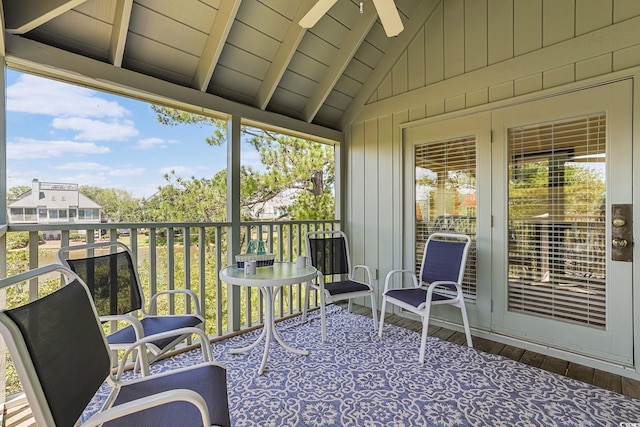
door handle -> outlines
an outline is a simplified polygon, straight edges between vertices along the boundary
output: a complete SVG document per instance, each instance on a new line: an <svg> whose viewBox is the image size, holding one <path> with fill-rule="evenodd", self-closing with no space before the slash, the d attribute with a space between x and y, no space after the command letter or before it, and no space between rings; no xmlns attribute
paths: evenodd
<svg viewBox="0 0 640 427"><path fill-rule="evenodd" d="M633 246L634 246L632 230L633 226L632 204L612 204L611 209L611 221L612 225L611 230L611 259L614 261L620 261L631 262L633 259Z"/></svg>
<svg viewBox="0 0 640 427"><path fill-rule="evenodd" d="M613 247L620 248L624 248L627 246L628 242L626 239L613 239L612 243Z"/></svg>

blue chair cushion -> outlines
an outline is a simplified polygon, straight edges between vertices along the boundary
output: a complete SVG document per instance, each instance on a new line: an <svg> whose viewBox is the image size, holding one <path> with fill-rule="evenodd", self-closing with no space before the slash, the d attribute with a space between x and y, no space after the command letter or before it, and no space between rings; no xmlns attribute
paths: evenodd
<svg viewBox="0 0 640 427"><path fill-rule="evenodd" d="M386 292L385 295L389 298L393 298L418 308L425 305L427 290L420 288L404 288L400 289L393 289ZM440 301L449 300L455 298L445 295L438 294L434 292L432 295L432 301Z"/></svg>
<svg viewBox="0 0 640 427"><path fill-rule="evenodd" d="M119 405L160 392L176 389L189 389L201 394L207 403L212 424L224 426L230 426L227 392L226 375L225 369L219 366L206 364L200 367L176 374L162 376L141 382L123 386L115 401L114 406ZM184 402L173 402L139 412L105 423L104 427L169 425L176 426L202 426L200 414L192 404Z"/></svg>
<svg viewBox="0 0 640 427"><path fill-rule="evenodd" d="M356 292L361 291L369 291L370 289L367 285L349 280L345 280L343 281L339 281L327 283L325 285L325 289L331 296L346 293Z"/></svg>
<svg viewBox="0 0 640 427"><path fill-rule="evenodd" d="M144 330L144 335L146 336L158 333L165 332L185 327L195 327L202 323L201 319L195 316L184 315L182 316L177 315L175 316L151 316L140 319ZM126 344L135 342L135 334L132 325L117 331L107 337L108 344ZM153 342L158 348L163 349L177 338L175 337L164 338Z"/></svg>
<svg viewBox="0 0 640 427"><path fill-rule="evenodd" d="M442 280L456 282L458 278L461 266L460 264L465 248L465 242L457 242L432 240L427 244L424 262L422 269L422 281L429 283Z"/></svg>

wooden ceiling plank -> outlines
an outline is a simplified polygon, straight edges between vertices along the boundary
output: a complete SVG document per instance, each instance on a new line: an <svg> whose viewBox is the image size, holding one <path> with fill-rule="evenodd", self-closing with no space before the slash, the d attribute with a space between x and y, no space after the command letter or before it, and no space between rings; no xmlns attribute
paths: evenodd
<svg viewBox="0 0 640 427"><path fill-rule="evenodd" d="M213 22L202 54L194 75L193 82L193 87L198 89L203 92L207 90L214 70L226 41L236 16L242 0L227 0L222 1Z"/></svg>
<svg viewBox="0 0 640 427"><path fill-rule="evenodd" d="M179 109L192 112L219 116L223 115L236 115L242 117L249 122L264 124L273 128L277 128L288 134L312 136L313 140L330 143L342 143L344 135L341 131L309 123L290 117L262 110L194 89L176 84L120 67L115 67L108 63L66 51L18 36L8 35L6 39L6 62L8 67L16 70L35 74L134 98L154 103L171 105Z"/></svg>
<svg viewBox="0 0 640 427"><path fill-rule="evenodd" d="M322 105L333 89L336 83L356 53L358 49L365 39L371 28L377 19L377 14L375 8L371 7L367 7L362 15L348 35L345 39L336 57L325 74L307 103L303 112L302 119L310 123L318 112Z"/></svg>
<svg viewBox="0 0 640 427"><path fill-rule="evenodd" d="M437 7L444 0L422 0L417 4L403 32L399 34L394 42L387 51L385 55L380 61L349 106L342 118L340 122L339 129L344 129L350 125L376 89L380 85L399 58L405 51L418 32L423 29L425 23Z"/></svg>
<svg viewBox="0 0 640 427"><path fill-rule="evenodd" d="M3 0L3 7L6 32L13 34L24 34L60 15L72 9L87 0L50 0L46 1L38 0Z"/></svg>
<svg viewBox="0 0 640 427"><path fill-rule="evenodd" d="M126 41L131 15L133 3L133 0L117 0L113 26L109 50L109 59L112 64L117 67L121 67L123 58Z"/></svg>
<svg viewBox="0 0 640 427"><path fill-rule="evenodd" d="M266 108L272 96L289 65L291 60L297 49L307 29L298 25L299 20L305 15L315 2L315 0L303 0L300 4L289 28L269 68L257 93L255 106L263 110Z"/></svg>

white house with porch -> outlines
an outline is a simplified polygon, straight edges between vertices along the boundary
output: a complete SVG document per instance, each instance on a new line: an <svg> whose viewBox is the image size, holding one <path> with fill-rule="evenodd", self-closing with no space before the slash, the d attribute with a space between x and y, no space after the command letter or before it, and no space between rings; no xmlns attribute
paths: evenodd
<svg viewBox="0 0 640 427"><path fill-rule="evenodd" d="M65 183L41 182L37 179L33 179L31 189L19 196L17 200L8 205L8 224L48 224L81 222L86 223L101 223L100 211L101 206L79 192L77 184ZM60 239L61 231L43 231L44 240L53 240Z"/></svg>

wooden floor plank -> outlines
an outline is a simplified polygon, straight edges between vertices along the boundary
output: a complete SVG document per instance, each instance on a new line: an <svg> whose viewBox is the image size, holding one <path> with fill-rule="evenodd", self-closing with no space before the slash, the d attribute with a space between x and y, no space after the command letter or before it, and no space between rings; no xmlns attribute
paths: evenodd
<svg viewBox="0 0 640 427"><path fill-rule="evenodd" d="M525 350L520 348L508 345L505 345L505 346L501 351L499 354L504 357L506 357L513 360L518 361L521 359L525 351Z"/></svg>
<svg viewBox="0 0 640 427"><path fill-rule="evenodd" d="M566 376L569 363L561 359L549 356L546 356L541 365L540 368L547 371L556 373L561 375Z"/></svg>
<svg viewBox="0 0 640 427"><path fill-rule="evenodd" d="M594 368L592 368L574 363L570 363L567 370L566 376L586 383L593 384Z"/></svg>
<svg viewBox="0 0 640 427"><path fill-rule="evenodd" d="M527 350L526 349L519 361L526 364L539 368L542 364L544 360L545 356L544 355Z"/></svg>
<svg viewBox="0 0 640 427"><path fill-rule="evenodd" d="M622 394L633 397L640 400L640 381L635 380L624 377L623 376L621 380L622 384Z"/></svg>
<svg viewBox="0 0 640 427"><path fill-rule="evenodd" d="M593 381L593 385L612 391L622 394L622 377L618 375L611 374L611 373L596 369L594 372Z"/></svg>

